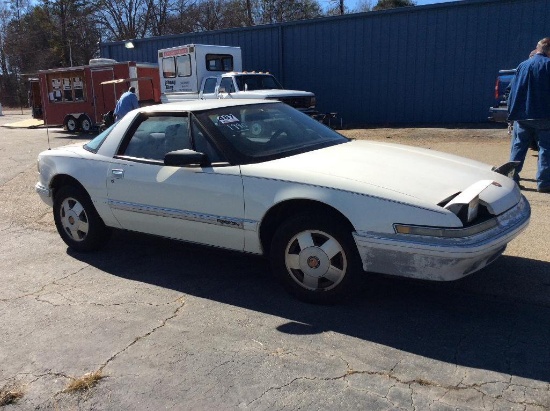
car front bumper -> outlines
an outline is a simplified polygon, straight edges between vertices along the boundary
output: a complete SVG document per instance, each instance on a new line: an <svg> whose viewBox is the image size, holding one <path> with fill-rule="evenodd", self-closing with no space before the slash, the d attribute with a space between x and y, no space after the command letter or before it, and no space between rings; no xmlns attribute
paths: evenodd
<svg viewBox="0 0 550 411"><path fill-rule="evenodd" d="M450 238L419 236L399 234L384 234L368 232L355 232L354 237L365 271L422 279L438 281L449 281L456 280L481 269L492 262L503 253L508 243L527 227L530 217L530 205L523 196L516 206L497 217L497 225L490 229L470 237Z"/></svg>
<svg viewBox="0 0 550 411"><path fill-rule="evenodd" d="M53 198L51 194L51 190L47 187L46 187L39 182L35 184L35 190L40 197L45 203L51 207L53 206Z"/></svg>

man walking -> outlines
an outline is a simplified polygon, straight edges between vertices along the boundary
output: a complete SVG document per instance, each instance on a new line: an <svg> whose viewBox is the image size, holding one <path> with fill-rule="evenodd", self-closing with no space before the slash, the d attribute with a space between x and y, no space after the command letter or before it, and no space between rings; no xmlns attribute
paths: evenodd
<svg viewBox="0 0 550 411"><path fill-rule="evenodd" d="M115 121L119 121L121 119L129 112L139 107L138 99L135 93L135 87L130 87L128 91L122 94L122 95L116 104L115 110L114 111Z"/></svg>
<svg viewBox="0 0 550 411"><path fill-rule="evenodd" d="M538 192L550 193L550 36L537 42L536 54L519 65L515 76L511 83L508 107L508 121L514 121L513 137L511 149L510 160L521 162L516 170L515 180L519 183L519 174L522 169L531 139L535 138L538 142L539 146L537 180L537 188Z"/></svg>

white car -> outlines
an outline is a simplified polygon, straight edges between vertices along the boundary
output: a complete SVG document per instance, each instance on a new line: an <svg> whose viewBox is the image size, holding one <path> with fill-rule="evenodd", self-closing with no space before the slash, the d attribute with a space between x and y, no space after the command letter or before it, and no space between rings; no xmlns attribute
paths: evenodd
<svg viewBox="0 0 550 411"><path fill-rule="evenodd" d="M52 206L57 230L68 246L78 251L95 250L105 244L112 227L266 256L271 260L273 270L290 292L305 301L323 303L339 299L354 288L354 281L362 270L430 280L455 280L479 270L501 255L507 244L527 226L530 216L530 206L512 179L479 162L430 150L376 142L352 141L283 103L253 100L199 100L153 106L135 110L91 141L45 151L37 158L40 177L35 189L44 201Z"/></svg>

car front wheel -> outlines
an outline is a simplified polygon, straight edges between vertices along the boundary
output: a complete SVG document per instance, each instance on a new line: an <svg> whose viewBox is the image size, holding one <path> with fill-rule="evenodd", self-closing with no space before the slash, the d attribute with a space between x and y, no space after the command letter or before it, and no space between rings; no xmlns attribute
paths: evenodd
<svg viewBox="0 0 550 411"><path fill-rule="evenodd" d="M288 291L302 301L324 304L333 303L350 294L361 266L359 256L349 228L346 224L339 220L323 215L300 215L285 221L276 232L273 239L271 249L271 263L273 271Z"/></svg>
<svg viewBox="0 0 550 411"><path fill-rule="evenodd" d="M109 237L110 231L104 224L94 207L90 198L82 189L74 186L66 186L59 189L55 196L53 210L56 227L61 237L69 247L77 251L90 251L99 249L105 244Z"/></svg>

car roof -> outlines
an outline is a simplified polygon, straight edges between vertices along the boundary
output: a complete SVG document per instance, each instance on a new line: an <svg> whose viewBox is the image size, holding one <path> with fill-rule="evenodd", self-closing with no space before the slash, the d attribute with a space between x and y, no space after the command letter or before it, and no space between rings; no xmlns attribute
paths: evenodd
<svg viewBox="0 0 550 411"><path fill-rule="evenodd" d="M195 100L183 101L154 105L143 108L140 112L162 112L185 111L195 111L222 108L255 104L281 103L275 100L249 99L221 99Z"/></svg>

